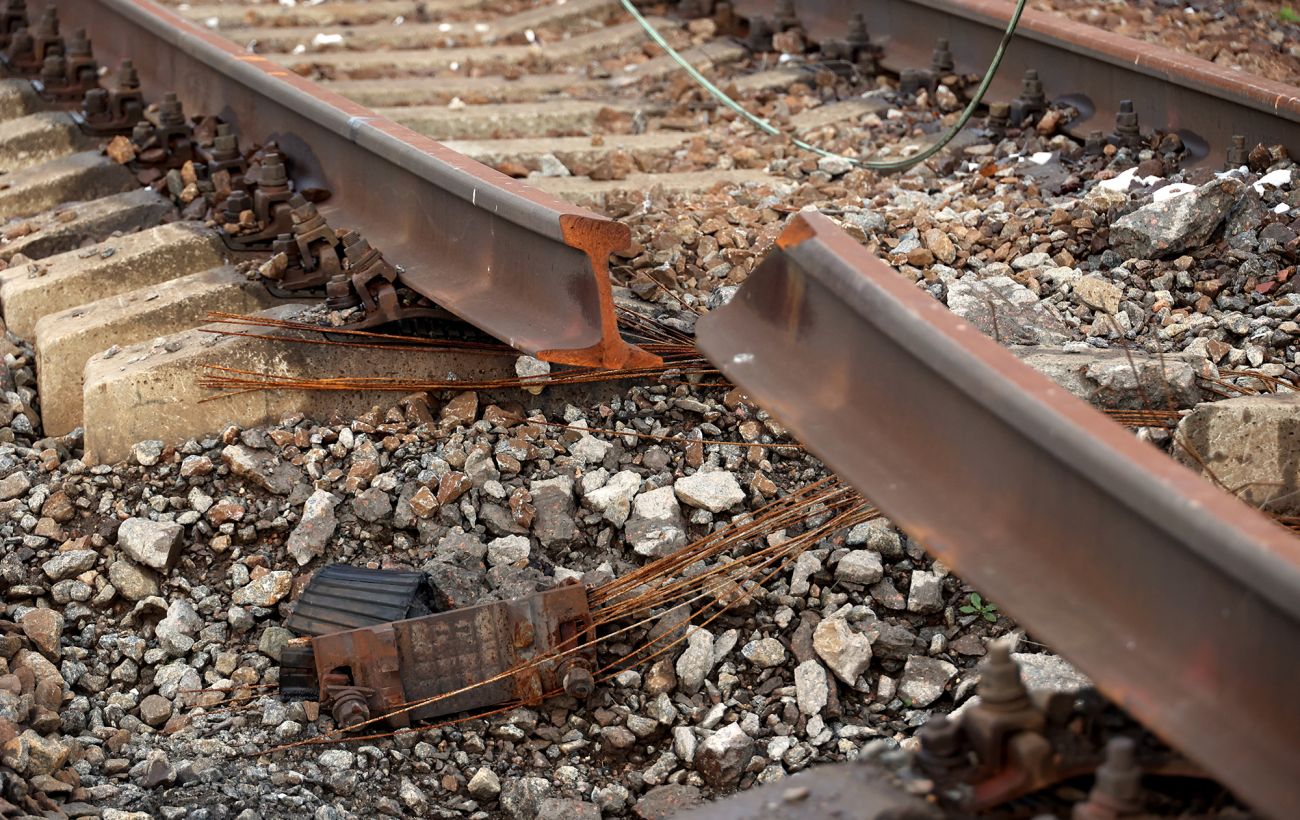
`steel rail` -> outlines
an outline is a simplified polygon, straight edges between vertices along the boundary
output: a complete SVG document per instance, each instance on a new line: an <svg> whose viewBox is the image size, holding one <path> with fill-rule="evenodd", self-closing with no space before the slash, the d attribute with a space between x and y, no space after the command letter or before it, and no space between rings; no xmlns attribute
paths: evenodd
<svg viewBox="0 0 1300 820"><path fill-rule="evenodd" d="M696 330L703 353L925 548L1091 676L1102 691L1174 746L1205 766L1247 802L1278 818L1300 817L1300 699L1295 698L1300 669L1300 541L1034 371L878 260L823 215L800 214L729 304L701 319Z"/></svg>
<svg viewBox="0 0 1300 820"><path fill-rule="evenodd" d="M1132 100L1144 131L1154 127L1178 133L1197 157L1222 163L1235 135L1245 136L1248 148L1257 143L1285 145L1292 156L1300 156L1300 89L1214 64L1201 58L1117 34L1054 14L1027 8L986 100L1011 100L1018 96L1025 70L1037 69L1048 98L1072 102L1082 115L1068 126L1071 133L1081 137L1090 129L1112 132L1121 99ZM882 65L892 70L927 67L937 38L947 38L959 72L983 73L1015 5L1004 0L799 0L796 4L797 18L813 38L842 36L845 21L855 11L862 13L873 41L883 46ZM742 0L737 5L741 14L771 12L773 0Z"/></svg>
<svg viewBox="0 0 1300 820"><path fill-rule="evenodd" d="M555 199L480 164L233 44L146 0L81 0L58 4L65 30L80 27L92 33L97 60L111 67L125 57L135 61L147 100L158 100L164 91L175 90L189 113L216 114L234 125L244 143L276 141L289 162L292 176L300 187L327 188L334 196L319 209L333 225L358 229L392 262L404 269L402 280L419 293L513 347L554 363L614 367L656 366L660 360L619 337L608 272L608 255L630 245L630 231L625 225Z"/></svg>

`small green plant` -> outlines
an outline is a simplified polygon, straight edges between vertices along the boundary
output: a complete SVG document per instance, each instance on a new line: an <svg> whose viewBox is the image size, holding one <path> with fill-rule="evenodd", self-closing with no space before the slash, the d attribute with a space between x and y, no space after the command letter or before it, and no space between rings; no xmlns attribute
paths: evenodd
<svg viewBox="0 0 1300 820"><path fill-rule="evenodd" d="M1278 12L1279 19L1285 22L1296 23L1300 23L1300 13L1289 6L1283 6Z"/></svg>
<svg viewBox="0 0 1300 820"><path fill-rule="evenodd" d="M969 595L967 604L960 607L959 611L964 614L978 614L985 620L990 623L996 622L998 618L997 610L997 606L991 602L984 600L978 592L973 592Z"/></svg>

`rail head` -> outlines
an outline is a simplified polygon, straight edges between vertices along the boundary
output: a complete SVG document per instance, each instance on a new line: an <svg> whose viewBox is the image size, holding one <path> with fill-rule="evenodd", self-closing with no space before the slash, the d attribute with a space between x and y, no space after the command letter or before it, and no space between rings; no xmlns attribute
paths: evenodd
<svg viewBox="0 0 1300 820"><path fill-rule="evenodd" d="M630 231L625 225L564 202L480 164L280 66L262 56L245 52L226 40L146 0L81 0L58 4L66 26L84 27L93 33L97 59L110 66L127 57L135 63L147 98L157 99L163 91L175 90L189 112L219 115L233 123L242 140L277 141L300 185L323 188L334 194L320 209L330 221L360 230L389 260L403 268L403 282L457 315L520 350L557 363L612 367L651 365L659 360L619 337L608 270L609 254L630 245Z"/></svg>
<svg viewBox="0 0 1300 820"><path fill-rule="evenodd" d="M1195 758L1248 801L1279 817L1300 813L1293 777L1300 769L1300 708L1293 696L1296 664L1284 649L1300 642L1300 542L1257 512L1190 472L1027 366L879 261L824 216L802 213L730 303L698 322L699 346L713 363L797 434L810 448L943 562L1090 675L1102 690L1176 747Z"/></svg>

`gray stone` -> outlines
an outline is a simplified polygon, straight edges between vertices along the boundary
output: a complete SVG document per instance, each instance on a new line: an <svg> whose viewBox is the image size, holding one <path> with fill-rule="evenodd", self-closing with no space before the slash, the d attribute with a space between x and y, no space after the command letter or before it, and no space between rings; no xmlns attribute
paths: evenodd
<svg viewBox="0 0 1300 820"><path fill-rule="evenodd" d="M829 701L829 689L830 683L825 669L817 660L807 660L797 666L794 675L796 691L796 702L801 712L810 717L821 713Z"/></svg>
<svg viewBox="0 0 1300 820"><path fill-rule="evenodd" d="M287 543L288 551L301 567L323 554L325 546L333 535L337 526L334 510L337 500L331 493L317 489L304 503L302 515L297 526L290 534Z"/></svg>
<svg viewBox="0 0 1300 820"><path fill-rule="evenodd" d="M93 568L98 561L99 555L95 550L69 550L59 552L42 564L42 570L51 581L58 581L74 577Z"/></svg>
<svg viewBox="0 0 1300 820"><path fill-rule="evenodd" d="M126 559L120 558L109 565L109 579L118 594L130 601L140 601L159 594L159 585L157 577L153 572Z"/></svg>
<svg viewBox="0 0 1300 820"><path fill-rule="evenodd" d="M527 537L516 535L497 538L488 543L486 556L488 564L492 566L511 565L528 559L531 551L530 541Z"/></svg>
<svg viewBox="0 0 1300 820"><path fill-rule="evenodd" d="M826 663L839 679L852 686L869 665L872 658L871 640L868 636L855 630L841 617L831 617L822 620L813 631L813 647L819 657Z"/></svg>
<svg viewBox="0 0 1300 820"><path fill-rule="evenodd" d="M775 638L768 637L749 642L742 648L741 653L746 659L759 668L769 668L777 666L784 662L786 655L785 647Z"/></svg>
<svg viewBox="0 0 1300 820"><path fill-rule="evenodd" d="M334 771L346 771L354 768L355 756L352 752L342 749L327 749L321 753L318 759L321 766Z"/></svg>
<svg viewBox="0 0 1300 820"><path fill-rule="evenodd" d="M604 519L616 527L622 527L627 521L631 511L632 501L641 487L641 477L631 470L623 470L611 476L604 485L585 494L583 498L583 505L601 514Z"/></svg>
<svg viewBox="0 0 1300 820"><path fill-rule="evenodd" d="M122 522L118 531L118 544L126 554L139 563L156 570L168 571L178 556L184 531L182 526L173 522L158 522L143 518L131 518Z"/></svg>
<svg viewBox="0 0 1300 820"><path fill-rule="evenodd" d="M912 572L908 593L907 606L908 611L916 613L924 613L937 612L943 608L943 597L942 580L936 573L918 570Z"/></svg>
<svg viewBox="0 0 1300 820"><path fill-rule="evenodd" d="M868 585L879 581L883 576L884 571L880 555L872 550L854 550L844 555L836 566L835 575L837 580L853 583Z"/></svg>
<svg viewBox="0 0 1300 820"><path fill-rule="evenodd" d="M948 683L957 673L957 668L952 664L942 660L919 655L911 655L906 661L902 677L898 686L898 694L914 707L924 707L930 705L942 695Z"/></svg>
<svg viewBox="0 0 1300 820"><path fill-rule="evenodd" d="M131 450L131 455L136 463L147 467L156 465L160 460L164 447L164 442L160 440L147 440L136 443Z"/></svg>
<svg viewBox="0 0 1300 820"><path fill-rule="evenodd" d="M530 776L518 778L509 783L503 790L500 796L500 805L506 816L514 820L532 820L538 812L542 802L550 796L553 788L549 780L539 777Z"/></svg>
<svg viewBox="0 0 1300 820"><path fill-rule="evenodd" d="M541 802L536 816L537 820L601 820L601 811L596 805L582 800L562 798L547 798Z"/></svg>
<svg viewBox="0 0 1300 820"><path fill-rule="evenodd" d="M715 513L720 513L744 500L746 496L733 473L726 471L701 471L677 480L673 486L674 493L679 500L688 505Z"/></svg>
<svg viewBox="0 0 1300 820"><path fill-rule="evenodd" d="M470 779L467 786L468 793L476 799L485 801L494 799L500 794L501 788L499 778L490 768L480 767Z"/></svg>
<svg viewBox="0 0 1300 820"><path fill-rule="evenodd" d="M1185 194L1144 206L1114 221L1110 228L1110 246L1123 257L1144 259L1170 256L1206 243L1244 193L1247 186L1240 180L1230 176L1211 181Z"/></svg>
<svg viewBox="0 0 1300 820"><path fill-rule="evenodd" d="M636 802L633 811L636 817L642 820L668 820L703 803L703 794L697 786L678 784L664 784L651 789Z"/></svg>
<svg viewBox="0 0 1300 820"><path fill-rule="evenodd" d="M374 523L390 515L393 510L392 500L388 493L378 487L373 486L357 494L351 503L352 509L357 518L367 522Z"/></svg>
<svg viewBox="0 0 1300 820"><path fill-rule="evenodd" d="M692 626L686 640L687 646L677 660L675 667L679 688L691 695L700 689L705 678L712 669L714 657L714 638L708 630Z"/></svg>
<svg viewBox="0 0 1300 820"><path fill-rule="evenodd" d="M294 636L292 632L282 627L276 626L268 626L263 632L258 643L258 651L278 662L284 648Z"/></svg>
<svg viewBox="0 0 1300 820"><path fill-rule="evenodd" d="M981 279L971 273L948 286L948 306L953 313L971 323L982 333L1004 344L1061 344L1071 336L1067 327L1046 308L1032 291L1007 276L993 276Z"/></svg>
<svg viewBox="0 0 1300 820"><path fill-rule="evenodd" d="M224 448L221 455L222 459L228 466L232 474L276 495L288 495L300 477L300 471L291 464L282 461L266 451L254 450L242 445L231 445Z"/></svg>
<svg viewBox="0 0 1300 820"><path fill-rule="evenodd" d="M626 538L638 555L649 557L662 557L686 545L685 522L672 487L664 487L640 493L634 499L632 516L627 520L625 530Z"/></svg>
<svg viewBox="0 0 1300 820"><path fill-rule="evenodd" d="M235 591L231 598L234 603L241 606L271 607L288 595L292 588L292 573L281 570L269 572Z"/></svg>
<svg viewBox="0 0 1300 820"><path fill-rule="evenodd" d="M533 524L533 533L544 547L564 546L575 543L580 535L574 518L575 510L573 495L573 480L565 475L552 479L531 481L529 488L533 505L536 512Z"/></svg>
<svg viewBox="0 0 1300 820"><path fill-rule="evenodd" d="M173 708L171 703L168 699L157 694L150 694L141 700L139 707L140 718L147 724L154 727L163 726L171 716Z"/></svg>
<svg viewBox="0 0 1300 820"><path fill-rule="evenodd" d="M1282 393L1238 397L1198 405L1178 423L1178 438L1184 446L1173 448L1174 457L1196 471L1208 470L1248 504L1269 513L1300 515L1300 453L1300 393Z"/></svg>
<svg viewBox="0 0 1300 820"><path fill-rule="evenodd" d="M737 783L754 753L754 741L735 723L723 727L710 735L699 744L695 754L695 767L707 784L716 789L727 788Z"/></svg>
<svg viewBox="0 0 1300 820"><path fill-rule="evenodd" d="M1036 653L1014 653L1010 656L1019 666L1022 679L1026 687L1031 691L1044 691L1068 693L1076 693L1092 687L1090 679L1075 668L1065 659L1055 655Z"/></svg>
<svg viewBox="0 0 1300 820"><path fill-rule="evenodd" d="M1011 350L1023 361L1079 398L1106 409L1142 409L1192 406L1201 400L1196 370L1191 363L1177 355L1158 356L1132 351L1091 349L1086 353L1074 353L1052 348L1016 347Z"/></svg>
<svg viewBox="0 0 1300 820"><path fill-rule="evenodd" d="M31 479L23 472L14 472L0 480L0 501L7 501L25 495L31 486Z"/></svg>

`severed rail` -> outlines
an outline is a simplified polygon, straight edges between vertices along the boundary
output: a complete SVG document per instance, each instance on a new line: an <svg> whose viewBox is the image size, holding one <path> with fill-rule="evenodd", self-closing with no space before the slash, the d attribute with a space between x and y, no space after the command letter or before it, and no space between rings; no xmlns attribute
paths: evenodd
<svg viewBox="0 0 1300 820"><path fill-rule="evenodd" d="M1223 781L1242 799L1276 818L1300 817L1300 701L1295 694L1300 671L1300 541L1256 511L1176 463L1024 364L875 258L823 215L800 214L730 303L699 321L699 346L714 363L924 547L1089 675L1102 692Z"/></svg>
<svg viewBox="0 0 1300 820"><path fill-rule="evenodd" d="M333 195L319 210L332 224L358 229L401 270L401 283L518 350L555 363L620 368L658 365L659 359L619 337L608 272L608 256L631 243L627 226L553 198L475 162L372 111L328 91L261 56L252 54L145 0L78 0L57 4L65 29L86 28L93 38L96 57L110 67L125 57L134 60L147 100L174 89L188 111L219 115L246 140L278 143L300 188L328 189Z"/></svg>

